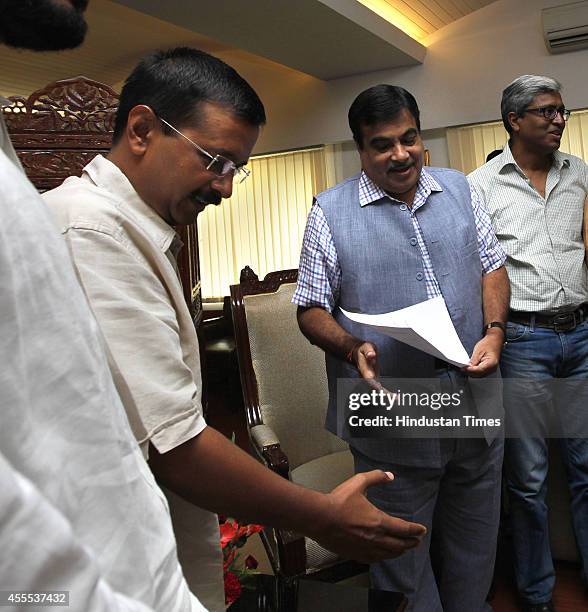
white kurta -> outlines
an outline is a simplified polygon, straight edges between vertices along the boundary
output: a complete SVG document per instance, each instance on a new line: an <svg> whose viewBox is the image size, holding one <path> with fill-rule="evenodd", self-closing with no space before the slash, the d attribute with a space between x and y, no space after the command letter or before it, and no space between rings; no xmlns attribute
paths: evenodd
<svg viewBox="0 0 588 612"><path fill-rule="evenodd" d="M73 258L75 268L110 350L115 379L130 390L121 396L133 422L136 409L141 419L132 429L146 454L149 441L161 453L167 452L198 435L206 426L202 413L200 361L197 336L176 271L175 256L181 244L175 230L141 199L123 173L112 163L98 154L85 168L81 178L71 177L59 187L45 194L44 198L53 212ZM180 560L189 586L207 608L214 611L225 609L219 529L217 516L199 508L166 491L170 505Z"/></svg>
<svg viewBox="0 0 588 612"><path fill-rule="evenodd" d="M0 451L4 457L2 478L16 480L10 490L0 486L2 503L14 496L10 512L19 529L9 530L10 524L0 520L0 589L25 588L59 588L70 591L70 610L111 610L106 600L92 599L100 575L106 588L158 610L195 611L204 609L189 591L180 568L166 500L155 483L129 428L129 424L109 371L100 332L80 288L65 245L56 230L54 220L32 185L6 154L0 150L0 205L2 212L0 232ZM63 565L54 565L38 580L32 572L61 550ZM6 557L18 538L25 557ZM73 548L85 548L78 564L70 563ZM47 547L43 543L40 525L47 526ZM51 580L60 575L59 586ZM0 132L7 135L0 119Z"/></svg>

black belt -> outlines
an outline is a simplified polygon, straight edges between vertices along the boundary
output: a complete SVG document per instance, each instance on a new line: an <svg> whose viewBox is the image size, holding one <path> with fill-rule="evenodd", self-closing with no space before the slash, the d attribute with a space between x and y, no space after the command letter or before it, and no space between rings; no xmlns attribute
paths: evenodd
<svg viewBox="0 0 588 612"><path fill-rule="evenodd" d="M509 310L508 320L515 323L553 329L557 332L562 332L574 330L579 325L588 317L588 305L584 304L575 310L551 315L536 313Z"/></svg>

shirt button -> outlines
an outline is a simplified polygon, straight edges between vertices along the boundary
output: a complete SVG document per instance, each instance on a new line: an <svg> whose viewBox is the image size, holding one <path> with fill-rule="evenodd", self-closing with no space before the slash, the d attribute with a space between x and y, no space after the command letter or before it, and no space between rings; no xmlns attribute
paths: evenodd
<svg viewBox="0 0 588 612"><path fill-rule="evenodd" d="M416 275L416 279L420 281L423 280L424 276L425 275L421 272L418 272Z"/></svg>
<svg viewBox="0 0 588 612"><path fill-rule="evenodd" d="M404 211L407 210L407 206L405 204L401 204L403 205L400 205L400 210Z"/></svg>
<svg viewBox="0 0 588 612"><path fill-rule="evenodd" d="M414 246L417 245L417 239L414 237L410 239L410 244Z"/></svg>

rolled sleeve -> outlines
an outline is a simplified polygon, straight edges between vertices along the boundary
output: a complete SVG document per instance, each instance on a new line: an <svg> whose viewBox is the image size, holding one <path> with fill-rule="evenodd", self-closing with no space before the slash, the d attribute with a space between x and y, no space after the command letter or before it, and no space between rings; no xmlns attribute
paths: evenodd
<svg viewBox="0 0 588 612"><path fill-rule="evenodd" d="M341 271L336 250L329 227L320 206L315 202L310 211L304 235L299 267L297 287L293 296L292 302L298 306L307 307L318 306L332 313L338 299L341 281Z"/></svg>
<svg viewBox="0 0 588 612"><path fill-rule="evenodd" d="M506 254L499 242L495 234L488 211L485 208L477 191L470 183L471 202L475 221L480 259L483 273L487 274L503 266L506 260Z"/></svg>
<svg viewBox="0 0 588 612"><path fill-rule="evenodd" d="M147 437L139 442L151 441L160 453L165 453L199 434L206 426L201 410L200 393L191 369L183 360L177 317L166 290L150 266L125 243L124 235L112 235L99 229L78 228L69 228L64 235L71 251L77 272L105 338L109 349L135 403Z"/></svg>

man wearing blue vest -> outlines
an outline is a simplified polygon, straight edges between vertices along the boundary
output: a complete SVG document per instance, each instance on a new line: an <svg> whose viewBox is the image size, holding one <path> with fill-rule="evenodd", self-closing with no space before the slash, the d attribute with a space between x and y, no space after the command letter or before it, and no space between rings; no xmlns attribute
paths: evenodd
<svg viewBox="0 0 588 612"><path fill-rule="evenodd" d="M413 96L403 88L380 84L361 93L350 107L349 121L362 163L362 173L318 195L310 212L303 243L297 290L292 300L297 304L300 328L311 342L325 349L329 386L328 429L347 439L354 455L356 471L363 472L377 467L395 472L396 482L389 490L376 486L368 493L371 501L386 512L427 525L428 531L424 544L399 559L371 565L371 580L376 588L401 591L409 597L409 609L418 612L480 611L490 609L485 601L492 578L499 513L500 481L503 446L501 436L480 429L476 438L385 439L352 437L337 427L337 380L353 378L375 379L379 377L435 379L444 390L464 388L478 413L501 414L500 397L470 383L470 377L494 377L500 358L509 299L509 281L504 267L505 255L494 234L488 216L462 174L448 169L423 168L424 149L420 133L419 109ZM340 310L376 314L400 309L443 295L453 324L472 361L462 370L349 320Z"/></svg>

